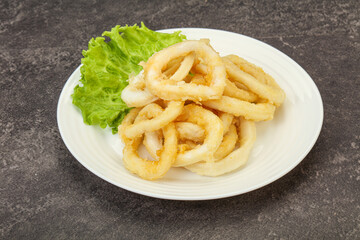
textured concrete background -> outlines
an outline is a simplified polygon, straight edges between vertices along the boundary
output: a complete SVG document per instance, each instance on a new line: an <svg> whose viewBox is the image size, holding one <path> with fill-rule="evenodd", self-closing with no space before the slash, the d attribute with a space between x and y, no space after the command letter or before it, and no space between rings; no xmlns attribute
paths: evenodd
<svg viewBox="0 0 360 240"><path fill-rule="evenodd" d="M281 1L275 2L233 1L69 1L37 1L1 0L0 5L0 167L0 239L187 239L360 239L360 125L359 93L360 89L359 67L360 43L360 1ZM254 37L279 49L299 63L312 77L320 90L324 102L325 116L322 132L313 149L301 164L281 179L261 189L242 195L220 200L197 202L165 201L138 195L118 188L98 178L79 164L66 148L60 137L56 122L56 108L59 95L64 83L80 62L82 49L87 48L87 41L116 25L139 23L143 20L151 30L179 27L201 27L227 30Z"/></svg>

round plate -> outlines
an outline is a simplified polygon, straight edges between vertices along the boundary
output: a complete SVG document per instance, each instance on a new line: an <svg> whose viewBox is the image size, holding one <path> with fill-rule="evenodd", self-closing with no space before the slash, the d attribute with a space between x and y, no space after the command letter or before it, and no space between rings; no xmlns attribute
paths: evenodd
<svg viewBox="0 0 360 240"><path fill-rule="evenodd" d="M195 28L186 28L182 29L170 29L160 31L169 33L180 30L189 39L209 38L212 46L222 56L229 54L236 54L261 67L268 73L272 75L286 94L286 99L282 106L278 108L272 121L256 123L257 129L257 140L246 165L237 171L218 177L206 177L197 175L181 168L172 168L161 180L153 181L146 181L130 173L124 168L122 160L122 144L118 136L112 134L110 129L102 129L97 126L88 126L83 123L81 112L72 103L71 95L81 76L79 67L75 70L66 83L63 89L58 103L57 116L58 124L62 138L69 150L78 161L89 170L101 178L115 185L133 192L157 198L180 200L202 200L222 198L245 193L262 187L278 179L290 171L303 160L315 143L321 130L323 119L323 107L320 93L309 75L293 60L278 50L262 42L243 35L219 30Z"/></svg>

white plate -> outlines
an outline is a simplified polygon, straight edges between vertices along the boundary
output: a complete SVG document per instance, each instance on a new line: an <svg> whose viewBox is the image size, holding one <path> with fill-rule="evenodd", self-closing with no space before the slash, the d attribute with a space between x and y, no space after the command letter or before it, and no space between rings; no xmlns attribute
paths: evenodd
<svg viewBox="0 0 360 240"><path fill-rule="evenodd" d="M178 200L201 200L223 198L248 192L264 186L278 179L290 171L303 160L315 143L321 130L323 119L323 107L321 97L317 88L309 75L293 60L278 50L258 40L238 34L219 30L195 28L186 28L182 29L170 29L160 31L169 33L180 30L190 39L209 38L214 49L222 55L236 54L260 66L277 80L278 84L285 90L287 98L284 103L277 111L272 121L257 123L257 140L248 161L246 166L232 173L215 178L199 176L181 168L172 168L163 179L156 181L146 181L130 173L123 167L122 158L122 145L117 135L112 135L110 129L103 130L99 127L84 125L80 111L72 103L71 95L80 78L80 68L78 67L66 82L59 99L57 113L58 124L62 138L69 150L80 163L93 173L112 184L136 193L158 198Z"/></svg>

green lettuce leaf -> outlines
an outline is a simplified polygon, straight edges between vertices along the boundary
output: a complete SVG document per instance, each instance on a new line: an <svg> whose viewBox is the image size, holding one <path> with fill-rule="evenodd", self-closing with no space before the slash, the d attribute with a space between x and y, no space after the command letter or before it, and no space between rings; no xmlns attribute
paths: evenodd
<svg viewBox="0 0 360 240"><path fill-rule="evenodd" d="M112 28L110 32L107 31L102 34L103 37L92 38L89 42L88 46L88 50L82 52L84 58L81 59L82 65L80 69L81 73L81 83L74 88L73 99L73 104L77 106L81 111L84 122L89 125L98 125L102 128L111 127L115 134L118 126L130 109L121 98L121 92L128 84L127 80L130 74L138 74L143 68L137 64L142 61L145 61L156 52L173 44L183 41L186 37L178 32L170 34L156 32L149 29L141 22L141 28L136 25L122 27L118 25ZM104 37L109 37L108 42Z"/></svg>

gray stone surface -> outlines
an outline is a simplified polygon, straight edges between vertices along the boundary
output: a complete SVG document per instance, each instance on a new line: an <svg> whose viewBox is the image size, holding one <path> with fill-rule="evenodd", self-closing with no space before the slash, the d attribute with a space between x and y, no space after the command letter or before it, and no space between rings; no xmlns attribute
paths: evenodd
<svg viewBox="0 0 360 240"><path fill-rule="evenodd" d="M1 0L0 5L0 94L0 239L280 239L360 239L360 128L359 124L360 112L359 104L360 6L359 1L196 1L37 1ZM86 48L88 40L118 24L132 24L144 21L152 30L176 27L200 27L222 29L244 34L268 43L284 52L300 64L312 77L320 90L324 103L325 115L323 128L319 138L313 149L300 165L279 180L263 188L243 195L219 200L192 202L160 200L138 195L116 187L98 178L79 164L66 148L59 134L56 122L56 109L58 97L66 80L80 62L82 49Z"/></svg>

